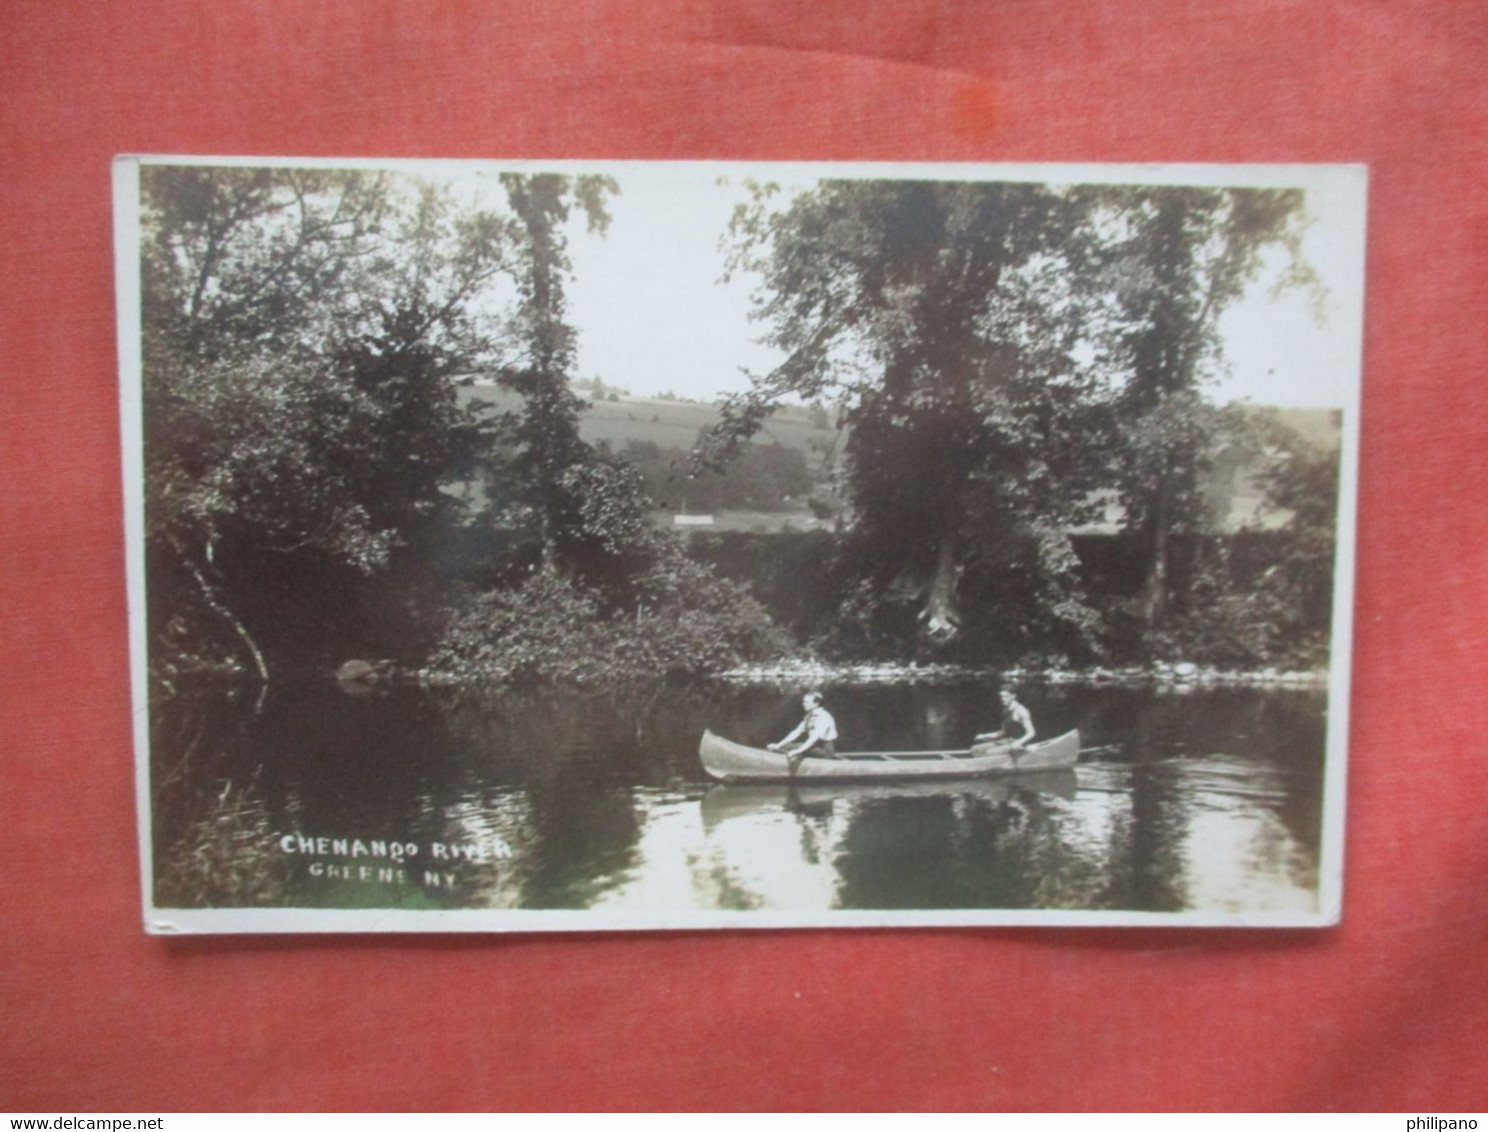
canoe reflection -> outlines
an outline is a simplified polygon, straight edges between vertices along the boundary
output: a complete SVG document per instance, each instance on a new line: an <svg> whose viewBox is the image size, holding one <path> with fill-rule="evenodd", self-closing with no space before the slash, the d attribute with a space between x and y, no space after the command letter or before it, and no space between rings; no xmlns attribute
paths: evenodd
<svg viewBox="0 0 1488 1132"><path fill-rule="evenodd" d="M1048 794L1067 800L1075 798L1078 778L1073 768L992 778L951 781L909 781L874 783L814 783L809 781L750 784L718 784L711 788L700 802L704 830L711 833L718 825L733 818L774 813L810 815L841 801L851 804L889 799L926 798L957 798L978 799L991 804L1007 802L1025 792Z"/></svg>

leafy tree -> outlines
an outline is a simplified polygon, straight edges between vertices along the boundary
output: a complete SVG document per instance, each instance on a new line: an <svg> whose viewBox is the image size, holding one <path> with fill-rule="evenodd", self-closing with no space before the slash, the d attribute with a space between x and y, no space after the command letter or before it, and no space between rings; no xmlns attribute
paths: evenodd
<svg viewBox="0 0 1488 1132"><path fill-rule="evenodd" d="M1327 661L1331 620L1340 462L1338 449L1314 443L1279 421L1262 417L1251 422L1253 436L1262 445L1260 481L1267 511L1286 520L1282 528L1257 535L1250 542L1257 545L1247 556L1245 544L1225 555L1211 587L1217 592L1210 608L1194 610L1200 616L1218 609L1221 622L1235 626L1231 637L1249 647L1244 663L1316 665Z"/></svg>
<svg viewBox="0 0 1488 1132"><path fill-rule="evenodd" d="M610 178L504 174L500 179L517 222L514 256L518 301L509 323L517 357L499 371L499 384L521 395L522 405L501 420L501 439L486 464L495 522L526 532L537 550L526 572L507 577L507 583L454 602L430 664L441 675L511 681L529 679L588 681L711 671L743 658L785 648L784 638L745 590L686 558L675 543L652 528L643 474L631 463L582 440L578 422L585 405L571 390L577 337L566 319L567 225L575 208L583 211L591 231L604 232L609 220L604 201L619 188Z"/></svg>
<svg viewBox="0 0 1488 1132"><path fill-rule="evenodd" d="M1139 602L1141 623L1149 629L1161 621L1169 602L1170 546L1174 535L1199 533L1208 526L1202 482L1218 437L1219 418L1203 399L1201 389L1221 371L1224 361L1218 326L1223 311L1242 296L1264 266L1267 249L1277 248L1290 258L1282 283L1318 286L1300 253L1304 195L1299 191L1180 187L1102 188L1087 191L1105 238L1089 243L1083 266L1098 287L1109 287L1109 320L1101 340L1101 363L1118 385L1113 401L1113 479L1144 562L1144 582Z"/></svg>
<svg viewBox="0 0 1488 1132"><path fill-rule="evenodd" d="M605 198L617 188L608 178L507 174L500 179L508 208L460 207L448 193L412 178L348 171L147 167L144 177L143 315L146 479L151 631L184 659L240 650L265 682L278 658L393 642L405 660L452 641L501 660L467 667L470 672L525 672L522 650L537 647L551 676L563 668L531 635L551 631L582 652L576 632L596 610L613 654L597 671L692 671L779 635L742 592L686 560L647 523L648 502L636 470L581 440L577 423L584 404L569 389L576 339L565 312L568 224L577 209L595 232L606 226ZM455 528L484 526L503 590L454 601L438 564ZM485 375L521 397L506 414L459 396L459 386ZM514 628L544 596L557 596L553 619L528 631ZM474 516L464 488L481 475L491 484ZM172 650L158 649L156 671L169 682ZM530 551L531 572L511 569Z"/></svg>
<svg viewBox="0 0 1488 1132"><path fill-rule="evenodd" d="M1143 616L1160 617L1170 536L1201 525L1199 477L1211 435L1200 386L1221 363L1218 317L1260 271L1267 247L1293 252L1292 279L1307 277L1297 257L1301 194L1233 189L1054 187L1031 184L826 181L777 208L768 185L736 212L734 265L763 277L756 313L787 360L725 405L725 419L700 454L707 461L725 460L785 396L843 403L846 449L848 615L866 639L903 640L914 622L922 636L941 644L956 639L971 616L980 647L1003 653L1098 648L1102 627L1084 592L1068 531L1091 517L1098 491L1116 489L1148 562Z"/></svg>
<svg viewBox="0 0 1488 1132"><path fill-rule="evenodd" d="M153 559L151 613L156 632L189 649L224 625L249 655L260 678L268 679L268 660L248 609L271 587L280 601L385 571L398 549L419 544L455 502L440 486L467 474L486 439L482 421L457 403L455 382L495 360L495 333L476 312L475 301L507 265L508 227L490 213L461 211L438 192L397 177L348 171L147 166L143 175L144 237L142 264L147 535ZM314 605L278 612L281 624Z"/></svg>
<svg viewBox="0 0 1488 1132"><path fill-rule="evenodd" d="M611 179L602 177L571 178L553 174L502 174L501 183L518 224L516 275L519 299L510 325L520 353L516 361L502 369L499 383L523 396L522 409L507 420L515 452L496 469L496 479L509 488L508 501L524 511L535 526L545 560L559 551L564 528L559 513L574 510L571 470L590 461L593 452L580 436L578 420L585 403L572 392L569 381L576 357L576 334L565 318L564 278L571 270L564 227L575 204L585 211L591 231L604 232L609 222L603 199L618 188Z"/></svg>
<svg viewBox="0 0 1488 1132"><path fill-rule="evenodd" d="M917 623L923 636L943 643L960 635L962 574L971 569L987 593L997 578L1027 576L1032 603L1016 625L1003 623L1001 635L1025 638L1042 631L1079 639L1089 635L1093 616L1080 600L1066 531L1081 514L1098 466L1085 420L1097 378L1076 349L1084 333L1078 294L1070 281L1071 245L1082 232L1091 206L1074 194L1031 184L827 181L776 209L768 185L736 213L734 266L758 271L764 281L756 313L787 360L725 405L725 419L701 454L713 463L727 458L786 395L840 403L847 432L845 482L848 503L845 556L857 584L849 611L866 634L901 637Z"/></svg>

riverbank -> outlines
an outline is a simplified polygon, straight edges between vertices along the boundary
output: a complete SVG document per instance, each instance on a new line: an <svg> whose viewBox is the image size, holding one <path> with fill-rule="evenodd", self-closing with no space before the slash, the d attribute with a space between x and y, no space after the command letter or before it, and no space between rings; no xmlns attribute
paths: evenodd
<svg viewBox="0 0 1488 1132"><path fill-rule="evenodd" d="M1329 677L1325 671L1229 670L1183 662L1121 667L1093 667L1088 669L1015 667L1004 669L949 664L838 662L804 659L751 663L693 678L703 682L716 681L735 686L805 687L824 686L927 685L995 681L1006 684L1154 687L1160 690L1219 687L1326 689ZM601 689L657 683L657 675L612 677L581 675L568 679L506 680L401 666L386 660L373 662L353 660L329 675L345 690L353 694L379 686L457 687L479 685ZM212 686L241 681L250 675L241 669L195 671L195 682ZM161 680L160 687L171 697L180 692L174 682ZM298 679L325 679L325 671L298 673Z"/></svg>
<svg viewBox="0 0 1488 1132"><path fill-rule="evenodd" d="M1219 687L1237 686L1326 688L1328 677L1325 671L1283 671L1273 668L1251 671L1229 670L1183 662L1123 667L990 669L947 664L826 662L817 660L801 660L740 665L719 674L717 678L731 684L810 685L932 684L994 679L1013 684L1045 684L1095 686Z"/></svg>

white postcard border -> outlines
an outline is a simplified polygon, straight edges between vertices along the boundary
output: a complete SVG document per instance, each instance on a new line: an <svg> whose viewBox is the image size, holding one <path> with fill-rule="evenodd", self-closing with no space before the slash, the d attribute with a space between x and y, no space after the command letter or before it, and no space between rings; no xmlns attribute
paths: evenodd
<svg viewBox="0 0 1488 1132"><path fill-rule="evenodd" d="M1367 167L1360 164L1022 164L837 162L540 160L317 158L187 155L121 155L114 160L112 178L120 385L119 394L132 712L143 926L151 934L548 932L729 929L1099 927L1288 929L1330 927L1342 920L1345 827L1366 272ZM157 909L152 900L153 875L145 602L140 205L140 167L170 165L387 170L423 175L490 172L622 174L676 170L693 175L782 179L899 179L1294 188L1328 192L1336 228L1357 268L1338 281L1349 292L1340 306L1347 321L1334 335L1355 375L1343 415L1323 789L1316 912L1175 912L1012 910L706 912L702 911L344 910L300 908Z"/></svg>

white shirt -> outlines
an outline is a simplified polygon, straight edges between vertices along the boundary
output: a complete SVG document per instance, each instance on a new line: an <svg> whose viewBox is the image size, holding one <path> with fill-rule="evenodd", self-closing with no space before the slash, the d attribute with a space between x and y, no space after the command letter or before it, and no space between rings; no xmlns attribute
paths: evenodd
<svg viewBox="0 0 1488 1132"><path fill-rule="evenodd" d="M810 747L819 742L836 741L838 737L838 732L834 717L825 708L818 705L809 711L799 726L780 742L779 746L788 745L804 734L803 747Z"/></svg>

